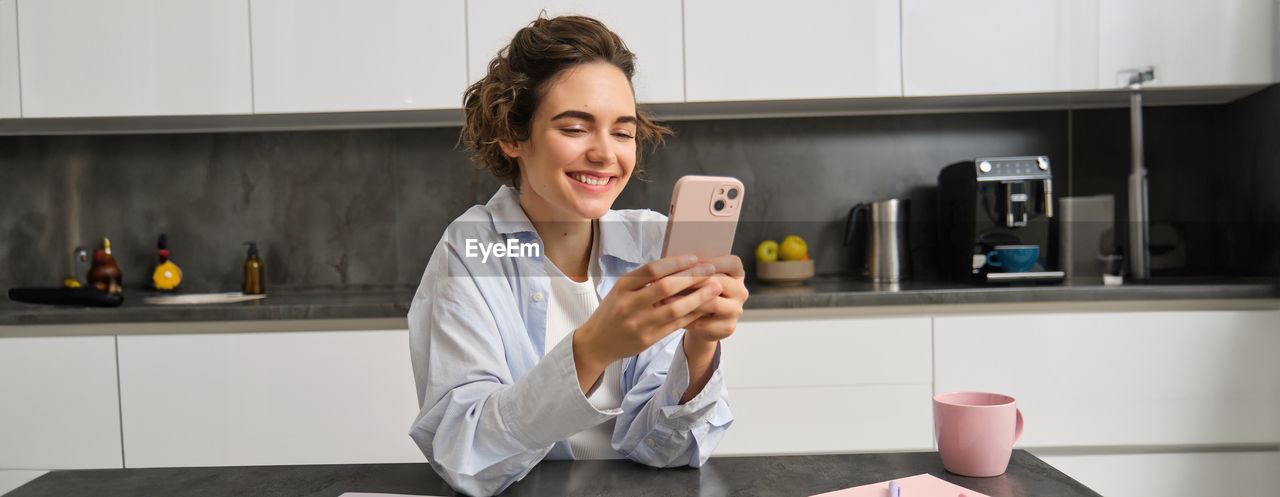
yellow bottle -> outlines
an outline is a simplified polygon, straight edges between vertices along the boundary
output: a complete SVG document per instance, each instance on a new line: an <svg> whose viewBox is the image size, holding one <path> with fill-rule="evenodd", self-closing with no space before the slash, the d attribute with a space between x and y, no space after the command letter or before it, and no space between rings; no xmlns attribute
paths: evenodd
<svg viewBox="0 0 1280 497"><path fill-rule="evenodd" d="M178 266L169 259L170 253L167 247L167 238L165 234L161 234L158 243L158 247L157 256L159 261L153 273L153 284L156 289L166 291L175 289L180 284L182 277L182 272Z"/></svg>

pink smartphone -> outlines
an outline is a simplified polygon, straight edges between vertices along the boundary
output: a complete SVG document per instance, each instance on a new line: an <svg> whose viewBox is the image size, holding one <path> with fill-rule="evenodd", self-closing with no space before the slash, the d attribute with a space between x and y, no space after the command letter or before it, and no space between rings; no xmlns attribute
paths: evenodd
<svg viewBox="0 0 1280 497"><path fill-rule="evenodd" d="M674 186L661 257L680 254L693 253L703 260L730 254L744 195L743 183L734 177L688 175L679 179Z"/></svg>

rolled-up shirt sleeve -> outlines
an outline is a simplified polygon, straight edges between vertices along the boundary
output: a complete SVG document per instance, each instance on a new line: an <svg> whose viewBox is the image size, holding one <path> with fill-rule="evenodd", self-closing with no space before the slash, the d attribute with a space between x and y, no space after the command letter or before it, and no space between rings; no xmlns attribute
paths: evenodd
<svg viewBox="0 0 1280 497"><path fill-rule="evenodd" d="M446 274L446 259L452 255L444 241L436 249L409 312L412 361L421 409L409 432L435 470L458 491L479 496L496 494L525 476L532 467L544 458L556 442L607 420L618 412L596 410L581 392L573 359L571 338L562 341L516 381L504 358L503 344L492 312L473 277Z"/></svg>
<svg viewBox="0 0 1280 497"><path fill-rule="evenodd" d="M721 345L717 347L711 367L713 371L711 378L697 395L684 404L678 403L690 385L690 375L683 345L683 329L635 358L631 373L637 380L624 397L622 414L618 417L612 442L614 449L635 461L654 467L703 466L733 420L728 405L728 393L720 367Z"/></svg>

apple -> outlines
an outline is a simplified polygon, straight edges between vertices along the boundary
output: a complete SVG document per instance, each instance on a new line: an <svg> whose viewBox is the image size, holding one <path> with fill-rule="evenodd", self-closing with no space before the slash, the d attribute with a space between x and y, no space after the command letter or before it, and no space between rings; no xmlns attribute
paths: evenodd
<svg viewBox="0 0 1280 497"><path fill-rule="evenodd" d="M803 239L794 235L788 235L781 243L779 249L779 256L782 260L793 261L803 260L807 254L807 245Z"/></svg>
<svg viewBox="0 0 1280 497"><path fill-rule="evenodd" d="M757 246L755 254L758 262L773 262L777 261L779 254L779 246L778 242L771 240L765 240Z"/></svg>

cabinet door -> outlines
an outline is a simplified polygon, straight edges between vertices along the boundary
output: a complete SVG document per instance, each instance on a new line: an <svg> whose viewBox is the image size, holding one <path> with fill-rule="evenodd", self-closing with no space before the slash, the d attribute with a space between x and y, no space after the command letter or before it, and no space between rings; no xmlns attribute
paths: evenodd
<svg viewBox="0 0 1280 497"><path fill-rule="evenodd" d="M680 0L661 0L646 2L595 2L588 0L469 0L467 22L469 62L469 81L474 82L485 74L489 63L501 48L509 44L516 31L530 23L545 9L547 17L573 14L594 17L618 34L630 50L636 54L636 70L633 82L638 103L682 102L684 98L682 35Z"/></svg>
<svg viewBox="0 0 1280 497"><path fill-rule="evenodd" d="M1020 0L985 0L958 2L951 0L902 0L902 58L905 96L1042 92L1054 92L1096 88L1097 54L1097 1L1054 0L1029 2Z"/></svg>
<svg viewBox="0 0 1280 497"><path fill-rule="evenodd" d="M178 2L162 0L42 0L22 3L18 12L20 43L22 100L24 117L117 116L224 114L247 114L251 112L248 9L243 1L219 0L187 0Z"/></svg>
<svg viewBox="0 0 1280 497"><path fill-rule="evenodd" d="M120 376L125 462L128 467L366 463L420 462L425 459L406 433L418 411L408 350L408 332L404 330L385 331L266 333L187 335L120 336Z"/></svg>
<svg viewBox="0 0 1280 497"><path fill-rule="evenodd" d="M760 0L689 0L685 5L686 96L689 102L747 100L815 99L901 95L899 0L828 0L782 3Z"/></svg>
<svg viewBox="0 0 1280 497"><path fill-rule="evenodd" d="M1050 465L1102 495L1113 496L1144 495L1166 497L1237 496L1260 496L1275 495L1280 485L1280 451L1235 451L1231 452L1207 452L1049 455L1035 454Z"/></svg>
<svg viewBox="0 0 1280 497"><path fill-rule="evenodd" d="M1156 79L1147 84L1153 86L1176 86L1262 84L1271 84L1276 60L1276 2L1272 0L1223 0L1208 2L1197 0L1103 0L1099 6L1099 84L1101 88L1121 87L1127 85L1127 76L1117 76L1120 71L1145 66L1154 66Z"/></svg>
<svg viewBox="0 0 1280 497"><path fill-rule="evenodd" d="M1020 445L1029 447L1269 444L1280 442L1280 363L1274 359L1280 348L1280 311L1190 311L1063 314L978 315L935 318L935 368L937 392L965 390L993 391L1015 396L1026 420L1026 429Z"/></svg>
<svg viewBox="0 0 1280 497"><path fill-rule="evenodd" d="M252 0L254 111L258 113L278 113L460 108L465 83L466 43L463 1L371 0L356 2L337 0Z"/></svg>
<svg viewBox="0 0 1280 497"><path fill-rule="evenodd" d="M723 344L721 368L730 390L730 406L736 420L715 451L719 455L729 455L929 449L932 445L931 402L932 375L930 318L861 318L857 319L818 319L741 322L735 334Z"/></svg>
<svg viewBox="0 0 1280 497"><path fill-rule="evenodd" d="M16 0L0 0L0 119L21 117L19 77L18 46L16 8Z"/></svg>
<svg viewBox="0 0 1280 497"><path fill-rule="evenodd" d="M119 408L116 375L115 337L110 336L75 337L0 338L0 468L47 469L122 468Z"/></svg>

